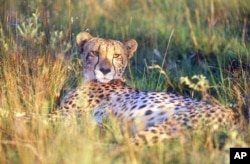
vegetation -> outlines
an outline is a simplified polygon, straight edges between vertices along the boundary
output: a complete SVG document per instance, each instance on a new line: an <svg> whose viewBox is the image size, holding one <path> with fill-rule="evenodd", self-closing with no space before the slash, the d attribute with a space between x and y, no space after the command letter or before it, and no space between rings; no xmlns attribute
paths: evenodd
<svg viewBox="0 0 250 164"><path fill-rule="evenodd" d="M249 117L250 93L250 0L212 0L208 1L190 0L179 0L175 1L165 0L124 0L120 1L110 0L61 1L35 0L24 1L12 0L0 0L0 144L0 163L142 163L229 163L229 147L250 147ZM80 32L85 30L89 31L95 36L121 40L130 37L138 41L139 47L126 73L128 84L144 90L165 90L200 99L207 93L215 98L224 105L232 105L233 109L241 115L242 131L236 131L222 130L214 133L204 132L189 133L188 140L180 138L150 147L136 148L130 144L128 135L122 133L117 122L111 118L101 127L96 127L91 119L84 118L81 123L66 125L62 123L51 125L38 118L28 123L15 118L9 113L18 112L35 112L42 116L56 109L60 96L80 83L82 79L82 73L74 37ZM193 76L193 82L206 78L204 87L192 87L189 79Z"/></svg>

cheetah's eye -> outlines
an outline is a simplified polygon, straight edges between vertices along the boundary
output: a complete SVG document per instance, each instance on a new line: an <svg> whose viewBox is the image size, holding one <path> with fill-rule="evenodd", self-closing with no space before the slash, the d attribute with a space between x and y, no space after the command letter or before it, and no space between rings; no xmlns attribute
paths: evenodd
<svg viewBox="0 0 250 164"><path fill-rule="evenodd" d="M99 53L96 51L91 51L90 53L89 51L89 56L93 57L97 57Z"/></svg>
<svg viewBox="0 0 250 164"><path fill-rule="evenodd" d="M121 56L121 54L114 54L113 57L116 58L117 58Z"/></svg>

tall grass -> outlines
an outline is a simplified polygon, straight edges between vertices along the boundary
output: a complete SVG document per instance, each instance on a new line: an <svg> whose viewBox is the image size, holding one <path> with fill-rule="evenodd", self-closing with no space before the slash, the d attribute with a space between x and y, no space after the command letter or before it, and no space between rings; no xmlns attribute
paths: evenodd
<svg viewBox="0 0 250 164"><path fill-rule="evenodd" d="M136 1L130 0L116 1L112 0L60 1L53 2L45 0L33 1L0 0L0 147L0 163L142 163L229 163L229 147L250 147L249 126L247 120L249 116L249 72L250 6L250 0L213 0L209 1L187 0L168 1L160 0L148 1L140 0ZM28 123L13 117L13 112L34 112L42 116L56 109L60 96L80 83L82 79L81 65L75 44L75 37L77 33L84 30L88 30L95 36L117 39L121 40L130 37L135 38L139 44L138 50L133 58L126 74L128 84L144 90L166 90L199 98L203 95L199 92L193 91L180 83L180 77L203 74L208 79L210 85L207 92L226 105L230 104L237 105L234 109L242 115L243 129L241 133L224 130L212 133L204 132L188 133L188 141L181 138L150 147L136 148L130 144L128 135L122 133L117 122L111 118L101 127L96 127L91 117L84 117L80 123L75 124L74 120L68 126L61 123L50 125L41 118L37 118Z"/></svg>

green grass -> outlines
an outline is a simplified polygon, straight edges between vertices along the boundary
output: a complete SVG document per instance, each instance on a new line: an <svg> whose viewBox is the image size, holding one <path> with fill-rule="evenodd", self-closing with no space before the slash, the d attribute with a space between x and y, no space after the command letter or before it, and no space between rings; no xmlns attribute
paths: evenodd
<svg viewBox="0 0 250 164"><path fill-rule="evenodd" d="M250 58L250 0L213 0L209 1L189 0L167 1L161 0L147 1L141 0L135 1L129 0L117 1L60 1L52 2L44 0L34 1L0 0L0 111L0 163L143 163L229 163L229 147L250 147L250 136L248 120L250 82L249 84ZM202 74L208 79L210 86L207 91L224 105L237 104L234 110L240 113L243 131L239 132L224 130L212 133L203 132L187 133L189 137L186 141L180 138L150 147L136 148L129 144L129 137L121 132L118 123L111 117L103 127L96 127L90 118L85 118L78 124L73 123L67 126L60 123L53 125L45 123L39 118L27 124L9 115L4 115L3 111L18 112L34 112L44 115L56 109L60 96L79 84L82 79L82 73L74 37L82 30L89 30L91 35L121 40L127 38L133 38L138 41L139 47L128 68L126 74L128 84L144 90L170 91L200 99L203 95L180 83L180 77L189 77ZM159 69L149 69L154 64L160 65Z"/></svg>

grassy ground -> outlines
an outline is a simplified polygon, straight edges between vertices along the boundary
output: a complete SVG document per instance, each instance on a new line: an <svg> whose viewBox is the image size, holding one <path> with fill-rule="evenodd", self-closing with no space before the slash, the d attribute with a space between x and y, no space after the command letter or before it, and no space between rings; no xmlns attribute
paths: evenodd
<svg viewBox="0 0 250 164"><path fill-rule="evenodd" d="M43 115L56 109L60 94L64 93L81 82L82 76L81 68L74 40L78 32L88 30L95 36L117 39L121 40L130 37L138 41L139 47L126 73L129 84L144 90L166 90L200 99L202 96L201 92L194 91L179 81L181 77L189 77L202 74L208 79L210 86L206 91L224 105L234 104L234 110L240 113L243 130L239 132L224 130L213 133L202 132L190 133L188 140L178 139L151 147L135 148L129 144L127 135L122 135L116 122L111 119L101 128L94 127L89 119L82 120L80 124L72 124L65 126L59 123L53 126L45 123L39 118L28 124L2 112L0 116L0 163L142 163L229 163L229 147L250 147L250 135L248 122L250 81L249 76L250 64L250 0L214 0L208 1L188 0L166 1L161 0L147 1L140 0L136 1L124 0L117 2L112 0L80 1L75 0L51 2L45 0L35 1L0 0L0 111L36 112Z"/></svg>

